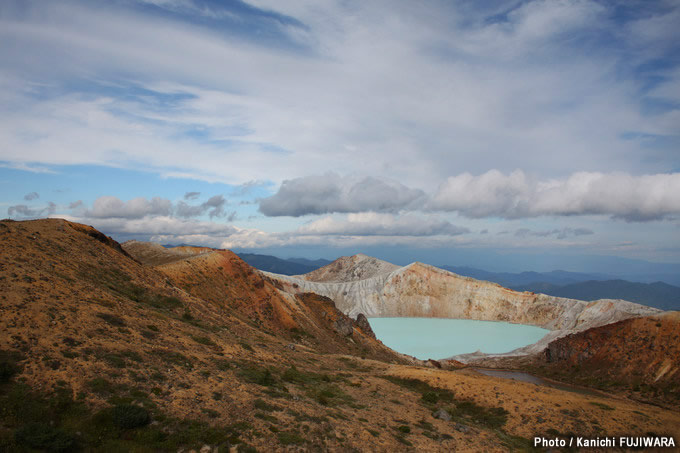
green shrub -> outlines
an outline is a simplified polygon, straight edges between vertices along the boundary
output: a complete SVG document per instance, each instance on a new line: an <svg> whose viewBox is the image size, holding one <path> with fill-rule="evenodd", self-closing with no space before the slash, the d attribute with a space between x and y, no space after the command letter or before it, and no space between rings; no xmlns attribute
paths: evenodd
<svg viewBox="0 0 680 453"><path fill-rule="evenodd" d="M15 440L18 445L29 448L45 450L51 452L64 452L74 449L76 445L75 438L70 434L59 428L54 427L46 423L35 422L26 424L17 429L15 433Z"/></svg>
<svg viewBox="0 0 680 453"><path fill-rule="evenodd" d="M423 392L421 399L426 403L432 404L436 404L439 400L439 395L435 392L425 392L424 394Z"/></svg>
<svg viewBox="0 0 680 453"><path fill-rule="evenodd" d="M398 434L395 434L394 436L397 440L399 442L403 444L408 446L412 446L413 444L403 436L405 435L401 433Z"/></svg>
<svg viewBox="0 0 680 453"><path fill-rule="evenodd" d="M453 409L452 407L449 411L454 419L461 419L476 424L486 426L490 428L501 428L507 421L508 411L501 407L493 407L491 408L478 405L472 401L459 401Z"/></svg>
<svg viewBox="0 0 680 453"><path fill-rule="evenodd" d="M151 418L147 410L139 406L128 404L115 406L111 410L111 415L113 423L118 427L124 429L132 429L144 426L150 423Z"/></svg>
<svg viewBox="0 0 680 453"><path fill-rule="evenodd" d="M112 367L121 369L127 366L125 359L121 355L114 353L106 353L102 358Z"/></svg>
<svg viewBox="0 0 680 453"><path fill-rule="evenodd" d="M157 333L151 331L145 330L143 330L139 333L145 338L151 340L155 339L157 337Z"/></svg>
<svg viewBox="0 0 680 453"><path fill-rule="evenodd" d="M255 408L266 412L278 411L282 411L284 409L281 407L273 404L267 403L267 402L259 398L254 401L254 404Z"/></svg>
<svg viewBox="0 0 680 453"><path fill-rule="evenodd" d="M454 401L454 395L452 391L432 386L426 382L412 378L404 378L393 376L381 376L385 379L395 384L421 394L422 401L429 404L439 402L450 402Z"/></svg>
<svg viewBox="0 0 680 453"><path fill-rule="evenodd" d="M87 382L87 386L89 387L91 391L99 395L116 394L116 388L114 384L107 380L103 378L95 378Z"/></svg>
<svg viewBox="0 0 680 453"><path fill-rule="evenodd" d="M204 408L200 410L211 418L218 418L220 414L216 411L208 408Z"/></svg>
<svg viewBox="0 0 680 453"><path fill-rule="evenodd" d="M323 374L299 370L293 364L291 367L285 370L282 376L282 380L300 385L305 384L325 382L331 382L335 379L327 374Z"/></svg>
<svg viewBox="0 0 680 453"><path fill-rule="evenodd" d="M411 432L410 426L402 425L396 428L400 433L407 434Z"/></svg>
<svg viewBox="0 0 680 453"><path fill-rule="evenodd" d="M279 442L283 445L297 445L301 444L305 442L304 438L298 433L293 431L284 431L278 433L277 438L278 436Z"/></svg>
<svg viewBox="0 0 680 453"><path fill-rule="evenodd" d="M260 412L255 412L254 417L264 420L277 424L279 423L279 420L275 417L273 415L267 414Z"/></svg>
<svg viewBox="0 0 680 453"><path fill-rule="evenodd" d="M0 384L7 382L15 375L20 371L20 368L17 364L17 357L10 353L4 351L0 351Z"/></svg>
<svg viewBox="0 0 680 453"><path fill-rule="evenodd" d="M322 384L308 389L308 394L318 403L325 406L332 406L340 404L351 404L354 400L350 395L346 393L339 387L333 384Z"/></svg>
<svg viewBox="0 0 680 453"><path fill-rule="evenodd" d="M242 348L248 351L253 351L253 349L251 345L245 342L241 342L239 343Z"/></svg>
<svg viewBox="0 0 680 453"><path fill-rule="evenodd" d="M240 377L244 379L248 382L256 384L263 386L272 386L276 384L276 379L272 373L269 368L263 369L253 364L247 364L242 366L238 373Z"/></svg>
<svg viewBox="0 0 680 453"><path fill-rule="evenodd" d="M114 326L121 327L125 326L126 324L124 320L118 316L112 314L106 313L97 313L97 317L98 317L102 319L108 323Z"/></svg>
<svg viewBox="0 0 680 453"><path fill-rule="evenodd" d="M183 366L189 369L193 369L193 365L190 359L182 354L178 352L167 350L153 350L152 353L160 358L167 364L171 364Z"/></svg>
<svg viewBox="0 0 680 453"><path fill-rule="evenodd" d="M604 410L610 411L614 411L615 409L615 408L603 403L599 402L591 401L590 404L598 407Z"/></svg>
<svg viewBox="0 0 680 453"><path fill-rule="evenodd" d="M211 339L209 337L203 336L191 336L192 339L197 343L209 346L217 346L215 342Z"/></svg>

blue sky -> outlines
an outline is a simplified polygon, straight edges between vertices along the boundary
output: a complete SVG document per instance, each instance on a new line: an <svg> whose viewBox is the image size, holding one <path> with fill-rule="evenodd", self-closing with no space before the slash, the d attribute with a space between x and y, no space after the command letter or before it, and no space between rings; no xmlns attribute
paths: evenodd
<svg viewBox="0 0 680 453"><path fill-rule="evenodd" d="M680 5L680 1L598 1L588 0L369 2L140 0L39 2L4 0L0 6L0 209L14 219L55 216L91 224L121 240L136 238L170 244L188 243L291 256L326 257L366 251L401 262L413 260L511 270L589 267L600 272L623 270L625 260L680 263Z"/></svg>

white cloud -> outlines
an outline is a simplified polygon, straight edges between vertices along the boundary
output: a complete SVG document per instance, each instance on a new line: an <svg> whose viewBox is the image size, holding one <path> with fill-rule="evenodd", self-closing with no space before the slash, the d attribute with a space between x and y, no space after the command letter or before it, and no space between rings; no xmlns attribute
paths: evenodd
<svg viewBox="0 0 680 453"><path fill-rule="evenodd" d="M207 213L211 219L217 217L224 217L226 213L224 208L228 201L221 195L217 195L212 197L205 202L198 205L190 205L182 201L178 201L176 208L176 215L183 218L196 217ZM187 199L186 194L184 199Z"/></svg>
<svg viewBox="0 0 680 453"><path fill-rule="evenodd" d="M464 170L479 173L494 167L506 172L516 168L554 178L580 170L662 171L674 162L674 148L656 149L654 159L640 160L646 144L620 138L625 132L677 135L677 115L670 112L652 116L641 114L638 84L618 71L634 48L636 63L658 54L660 48L677 46L672 25L679 8L637 24L624 40L610 42L618 52L609 52L593 39L585 53L573 37L620 36L610 8L597 1L536 1L524 3L501 20L492 20L487 6L461 4L396 2L275 2L258 0L250 3L290 16L302 25L271 21L302 47L302 51L270 46L253 35L236 37L180 19L181 15L156 15L114 4L96 6L74 2L47 3L15 15L10 8L1 20L0 39L17 44L1 48L4 62L0 85L2 159L14 165L65 164L143 165L165 174L181 174L212 181L243 183L254 179L277 182L332 170L342 174L364 174L394 178L410 186L430 189L447 176ZM215 14L190 1L152 0L154 4L176 11ZM120 89L134 95L122 96L113 90L78 89L81 81ZM158 104L150 95L134 96L139 89L155 91L161 98L178 97L168 105ZM128 74L128 80L110 80L110 74ZM670 71L668 85L677 84L677 74ZM26 55L41 55L40 61Z"/></svg>
<svg viewBox="0 0 680 453"><path fill-rule="evenodd" d="M112 234L139 235L149 236L158 235L198 235L227 236L236 232L236 228L230 225L175 218L167 216L153 216L155 217L135 218L72 218L78 222L90 223L97 228Z"/></svg>
<svg viewBox="0 0 680 453"><path fill-rule="evenodd" d="M634 176L622 173L577 172L562 180L531 181L522 171L516 171L508 175L494 170L478 176L467 173L448 178L440 187L429 204L429 209L441 211L455 211L472 218L490 217L515 218L543 216L605 215L632 221L656 220L680 215L680 173Z"/></svg>
<svg viewBox="0 0 680 453"><path fill-rule="evenodd" d="M541 0L514 3L378 1L373 2L248 0L249 4L291 17L291 21L268 18L265 33L246 32L250 14L234 17L219 5L187 0L145 0L172 13L151 7L138 8L130 2L30 1L3 8L0 23L0 50L0 167L52 173L56 165L90 164L150 171L171 177L244 185L229 196L248 196L247 204L267 190L251 187L259 180L279 191L260 205L268 215L300 215L371 211L394 214L394 223L382 226L384 232L409 228L395 214L422 209L457 213L472 218L602 215L640 221L677 216L677 174L660 174L677 168L678 92L680 74L670 58L678 52L678 2L641 7L640 19L623 25L612 2ZM222 206L204 207L199 201L153 205L152 199L134 201L108 200L88 215L119 215L120 222L199 215L235 219ZM327 243L384 241L388 236L305 235L248 230L230 234L250 243ZM335 219L328 228L351 228L367 234L377 231L375 226ZM286 224L296 231L295 219L263 219L263 224L279 232ZM218 233L189 233L205 241L224 241ZM427 236L393 236L395 241L414 243ZM551 237L504 237L516 241L555 240ZM537 233L564 228L562 224L530 228ZM465 220L473 230L486 230L484 221ZM41 209L17 204L16 215ZM650 113L645 110L650 99L664 107ZM628 233L641 239L647 230ZM73 215L86 216L82 204ZM467 234L444 239L465 241ZM520 225L503 225L510 232Z"/></svg>
<svg viewBox="0 0 680 453"><path fill-rule="evenodd" d="M433 236L437 235L454 236L470 232L467 228L456 226L447 221L430 217L411 215L403 215L399 216L369 212L367 213L349 214L346 219L340 220L330 216L325 217L304 225L297 230L298 235L335 235L358 236Z"/></svg>
<svg viewBox="0 0 680 453"><path fill-rule="evenodd" d="M181 200L174 206L172 201L159 197L149 199L138 197L125 202L114 196L103 196L96 199L91 209L86 209L82 214L87 217L94 218L116 218L139 219L147 217L166 216L164 217L176 216L184 219L208 215L211 219L226 216L225 206L229 203L221 194L210 197L207 201L197 205L191 205ZM82 210L83 206L82 200L70 204L69 209L77 209ZM185 199L194 199L198 197L197 192L190 192L185 195ZM228 217L233 220L233 213Z"/></svg>
<svg viewBox="0 0 680 453"><path fill-rule="evenodd" d="M25 205L13 205L8 207L7 212L9 218L28 219L37 218L47 216L52 214L56 212L57 208L56 204L52 202L48 202L47 206L40 208L32 207Z"/></svg>
<svg viewBox="0 0 680 453"><path fill-rule="evenodd" d="M142 197L138 197L125 202L114 196L103 196L98 198L94 201L92 209L87 212L86 215L93 218L118 218L139 219L149 215L160 216L169 216L173 211L172 201L158 197L153 197L150 201Z"/></svg>
<svg viewBox="0 0 680 453"><path fill-rule="evenodd" d="M550 230L536 231L526 228L521 228L516 230L514 235L517 237L523 238L531 236L538 237L549 237L553 236L560 240L570 237L589 235L595 234L592 230L585 228L572 228L567 227L563 228Z"/></svg>
<svg viewBox="0 0 680 453"><path fill-rule="evenodd" d="M399 183L381 180L370 177L361 178L355 177L342 177L334 173L329 173L319 176L310 176L284 181L276 194L260 201L260 211L267 216L300 216L310 214L321 214L335 212L350 212L373 211L392 212L416 207L423 202L425 194L421 190L411 189Z"/></svg>
<svg viewBox="0 0 680 453"><path fill-rule="evenodd" d="M528 181L522 171L515 171L507 176L497 170L492 170L479 176L474 176L468 173L450 177L440 186L429 205L432 210L457 211L467 216L477 218L494 216L507 217L520 217L527 209L527 197L530 190Z"/></svg>

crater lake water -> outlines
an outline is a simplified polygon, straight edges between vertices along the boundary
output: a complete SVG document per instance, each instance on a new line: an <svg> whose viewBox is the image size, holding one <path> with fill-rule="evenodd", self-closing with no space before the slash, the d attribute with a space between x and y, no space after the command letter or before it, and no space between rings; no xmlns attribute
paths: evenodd
<svg viewBox="0 0 680 453"><path fill-rule="evenodd" d="M539 327L503 322L482 321L461 319L421 318L398 318L370 318L369 322L379 340L389 347L397 351L423 360L430 359L444 359L455 355L480 351L486 353L504 353L536 342L550 331Z"/></svg>

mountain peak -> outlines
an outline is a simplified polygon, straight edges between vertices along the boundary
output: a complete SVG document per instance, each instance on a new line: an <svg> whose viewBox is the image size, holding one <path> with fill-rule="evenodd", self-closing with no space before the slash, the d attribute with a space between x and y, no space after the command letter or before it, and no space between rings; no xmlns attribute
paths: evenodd
<svg viewBox="0 0 680 453"><path fill-rule="evenodd" d="M326 266L304 275L303 278L309 281L320 282L346 282L367 279L378 275L387 274L401 268L391 263L361 253L350 256L342 256Z"/></svg>

